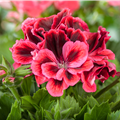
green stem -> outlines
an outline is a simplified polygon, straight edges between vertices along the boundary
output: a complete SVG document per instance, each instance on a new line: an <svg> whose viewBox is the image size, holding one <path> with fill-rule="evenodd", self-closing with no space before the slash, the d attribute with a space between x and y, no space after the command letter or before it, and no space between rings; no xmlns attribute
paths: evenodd
<svg viewBox="0 0 120 120"><path fill-rule="evenodd" d="M66 95L66 90L64 90L63 93L64 94L60 97L64 99Z"/></svg>
<svg viewBox="0 0 120 120"><path fill-rule="evenodd" d="M107 86L98 92L94 97L95 98L97 98L107 91L115 85L120 82L119 79L120 77L117 78L117 79Z"/></svg>
<svg viewBox="0 0 120 120"><path fill-rule="evenodd" d="M9 89L17 100L20 101L20 97L16 89L15 88L9 87Z"/></svg>

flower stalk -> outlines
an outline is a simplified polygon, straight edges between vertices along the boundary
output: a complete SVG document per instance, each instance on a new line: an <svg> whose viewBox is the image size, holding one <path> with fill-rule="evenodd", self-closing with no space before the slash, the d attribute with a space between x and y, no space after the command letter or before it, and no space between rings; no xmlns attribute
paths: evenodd
<svg viewBox="0 0 120 120"><path fill-rule="evenodd" d="M120 77L117 78L117 79L107 86L101 90L96 94L95 94L94 98L98 98L99 97L104 93L110 89L115 85L120 82L119 79Z"/></svg>
<svg viewBox="0 0 120 120"><path fill-rule="evenodd" d="M9 87L9 89L17 100L20 101L20 97L16 89L12 87Z"/></svg>

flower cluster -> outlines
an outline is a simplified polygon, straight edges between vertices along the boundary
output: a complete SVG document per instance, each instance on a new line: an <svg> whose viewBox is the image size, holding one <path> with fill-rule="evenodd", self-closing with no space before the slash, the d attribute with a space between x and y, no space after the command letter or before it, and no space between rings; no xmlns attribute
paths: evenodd
<svg viewBox="0 0 120 120"><path fill-rule="evenodd" d="M34 18L27 18L22 24L22 29L24 33L24 39L18 40L16 42L11 49L14 61L18 64L31 64L32 71L35 76L38 86L43 83L47 82L46 88L52 96L60 96L63 94L63 90L67 89L69 86L73 86L80 81L83 83L83 89L87 92L96 92L96 87L95 80L98 79L103 83L110 76L114 77L116 73L116 69L114 64L107 60L113 60L115 57L114 53L110 50L106 49L106 44L110 37L108 35L109 32L106 31L106 29L100 26L98 29L98 31L93 33L89 31L87 24L81 19L77 17L75 18L71 16L68 9L64 9L64 10L60 12L56 15L53 15L49 17L36 19Z"/></svg>

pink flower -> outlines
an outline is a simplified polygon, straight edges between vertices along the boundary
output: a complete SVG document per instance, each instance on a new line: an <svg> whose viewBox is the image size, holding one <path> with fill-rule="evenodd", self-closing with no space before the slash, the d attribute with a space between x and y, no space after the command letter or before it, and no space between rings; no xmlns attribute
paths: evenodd
<svg viewBox="0 0 120 120"><path fill-rule="evenodd" d="M120 6L120 1L115 1L117 0L111 1L108 0L109 5L114 6Z"/></svg>
<svg viewBox="0 0 120 120"><path fill-rule="evenodd" d="M80 6L80 2L78 1L69 1L57 0L59 1L54 1L54 5L57 9L61 11L62 10L65 8L69 8L71 13L72 13L77 10L78 10Z"/></svg>
<svg viewBox="0 0 120 120"><path fill-rule="evenodd" d="M110 76L114 77L116 74L116 68L115 64L112 63L105 60L101 62L95 63L93 68L89 71L83 72L82 75L83 89L87 92L94 92L96 91L96 87L95 80L98 79L102 82L103 82L109 78Z"/></svg>
<svg viewBox="0 0 120 120"><path fill-rule="evenodd" d="M33 17L37 17L44 11L52 4L52 1L46 1L40 0L42 1L12 1L17 8L17 9L19 12L20 13L25 13L29 15L27 16Z"/></svg>

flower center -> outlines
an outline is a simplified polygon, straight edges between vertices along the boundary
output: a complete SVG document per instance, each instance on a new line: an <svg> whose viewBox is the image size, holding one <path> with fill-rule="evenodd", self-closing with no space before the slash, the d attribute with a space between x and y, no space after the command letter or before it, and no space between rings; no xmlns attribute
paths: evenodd
<svg viewBox="0 0 120 120"><path fill-rule="evenodd" d="M67 63L63 61L59 63L58 64L59 68L63 68L67 69Z"/></svg>

